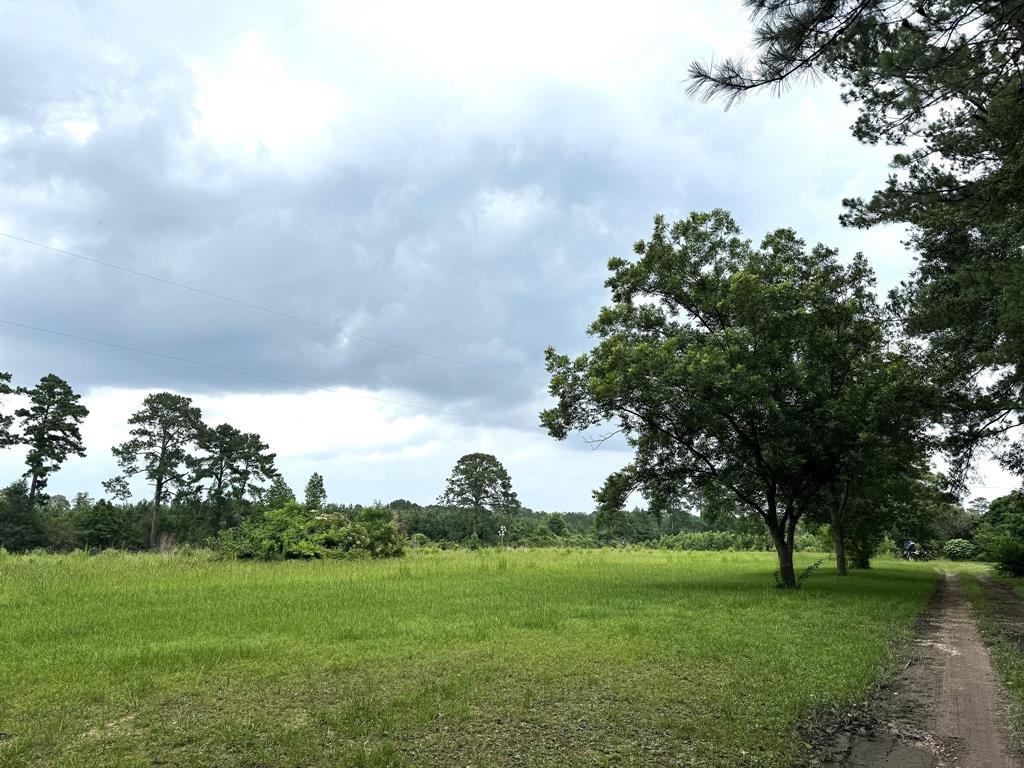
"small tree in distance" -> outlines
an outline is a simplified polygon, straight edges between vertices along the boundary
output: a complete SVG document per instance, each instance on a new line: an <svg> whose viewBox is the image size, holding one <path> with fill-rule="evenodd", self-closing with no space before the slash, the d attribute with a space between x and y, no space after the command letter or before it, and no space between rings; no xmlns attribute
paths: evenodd
<svg viewBox="0 0 1024 768"><path fill-rule="evenodd" d="M471 534L473 540L478 540L481 514L484 510L497 511L512 511L520 508L520 504L512 487L511 479L500 461L491 454L473 453L462 456L457 462L447 482L446 488L439 498L438 503L471 509Z"/></svg>
<svg viewBox="0 0 1024 768"><path fill-rule="evenodd" d="M308 511L321 510L326 502L327 496L322 476L318 473L314 472L307 483L304 494L305 504Z"/></svg>
<svg viewBox="0 0 1024 768"><path fill-rule="evenodd" d="M268 509L276 509L284 507L287 503L295 501L295 494L291 488L279 472L272 478L271 483L265 494L264 502Z"/></svg>

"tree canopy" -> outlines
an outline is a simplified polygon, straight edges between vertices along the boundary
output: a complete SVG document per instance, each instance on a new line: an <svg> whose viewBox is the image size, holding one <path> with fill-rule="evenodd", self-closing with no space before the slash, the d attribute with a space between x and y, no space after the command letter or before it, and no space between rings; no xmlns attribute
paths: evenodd
<svg viewBox="0 0 1024 768"><path fill-rule="evenodd" d="M314 472L311 476L305 488L304 495L305 506L311 510L317 510L322 509L327 500L327 496L322 476L318 473Z"/></svg>
<svg viewBox="0 0 1024 768"><path fill-rule="evenodd" d="M494 455L482 453L471 453L463 456L458 460L449 477L445 489L439 498L439 503L472 509L472 538L479 538L480 516L483 510L496 511L510 511L519 507L519 501L512 487L511 479L501 462Z"/></svg>
<svg viewBox="0 0 1024 768"><path fill-rule="evenodd" d="M73 392L69 383L52 373L41 378L38 384L31 388L19 388L17 393L27 395L29 399L29 407L16 410L14 415L21 419L22 435L20 440L28 446L26 478L30 478L29 501L34 502L46 485L50 475L60 467L70 455L85 456L85 450L80 431L80 425L89 413L88 409L80 403L81 396Z"/></svg>
<svg viewBox="0 0 1024 768"><path fill-rule="evenodd" d="M131 439L112 449L122 474L106 484L108 490L124 483L125 479L141 473L154 487L150 533L150 547L155 548L159 544L160 507L169 497L172 489L188 488L189 478L186 461L202 427L201 412L187 397L166 392L147 395L143 403L143 407L129 418Z"/></svg>
<svg viewBox="0 0 1024 768"><path fill-rule="evenodd" d="M1024 472L1024 442L1003 439L1020 430L1024 408L1024 77L1024 3L975 0L927 0L920 2L869 0L745 0L753 15L757 55L751 67L734 58L715 65L693 63L691 93L707 97L721 94L730 102L754 88L780 89L795 78L823 76L841 83L844 101L860 106L853 134L864 143L886 142L903 147L893 158L893 172L870 200L845 199L844 224L861 227L890 222L910 225L910 243L920 254L917 270L894 295L908 332L928 341L938 384L950 394L942 421L947 430L955 480L962 480L977 446L1003 443L1001 458L1010 471Z"/></svg>
<svg viewBox="0 0 1024 768"><path fill-rule="evenodd" d="M652 238L634 245L638 260L610 259L611 305L604 307L588 331L599 340L593 350L573 359L550 348L546 356L556 405L540 415L551 436L562 439L571 431L612 422L636 450L632 464L611 476L596 496L601 510L619 508L634 489L657 496L694 494L714 498L728 493L741 508L765 521L777 547L782 584L795 587L792 556L796 525L846 466L864 431L873 428L872 405L884 394L896 362L886 357L883 314L875 299L873 274L859 253L847 266L825 245L808 249L792 230L781 229L767 235L758 249L745 240L728 212L696 213L670 227L663 217L656 217Z"/></svg>

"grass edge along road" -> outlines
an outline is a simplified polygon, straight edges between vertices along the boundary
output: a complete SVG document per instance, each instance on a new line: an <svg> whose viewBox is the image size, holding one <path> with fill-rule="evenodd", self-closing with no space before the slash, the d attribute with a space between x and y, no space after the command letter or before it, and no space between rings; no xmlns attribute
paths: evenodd
<svg viewBox="0 0 1024 768"><path fill-rule="evenodd" d="M1020 735L1024 734L1024 597L1021 593L1024 588L1024 579L999 578L986 574L974 573L970 579L962 579L980 632L989 648L993 662L1001 681L1009 707L1013 726L1018 736L1018 749L1021 749Z"/></svg>
<svg viewBox="0 0 1024 768"><path fill-rule="evenodd" d="M875 569L839 579L822 568L796 593L774 590L772 553L575 550L492 551L431 553L388 562L211 562L148 555L5 556L0 561L0 732L0 764L35 766L201 766L626 765L789 766L807 754L797 728L816 713L851 705L894 665L893 650L909 637L937 579L937 566L882 560ZM802 553L800 569L819 557Z"/></svg>

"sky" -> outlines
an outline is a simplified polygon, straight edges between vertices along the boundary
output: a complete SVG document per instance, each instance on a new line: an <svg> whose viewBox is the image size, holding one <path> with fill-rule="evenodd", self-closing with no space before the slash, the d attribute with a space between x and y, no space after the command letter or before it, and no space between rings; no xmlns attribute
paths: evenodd
<svg viewBox="0 0 1024 768"><path fill-rule="evenodd" d="M739 1L619 4L521 3L499 10L480 3L0 3L0 233L0 278L0 366L24 386L53 371L69 381L91 411L83 429L88 456L71 459L50 482L50 493L101 492L100 482L116 473L110 447L127 438L127 420L148 392L168 390L191 396L211 425L226 422L264 436L289 484L299 491L313 471L322 473L331 501L358 503L402 498L431 503L459 455L492 452L507 466L523 504L538 510L590 511L592 490L631 458L626 445L611 440L598 447L582 435L557 443L539 428L537 413L549 403L542 353L548 345L573 355L589 348L585 329L605 300L606 262L649 234L654 213L677 219L692 211L726 207L754 241L775 227L793 227L807 240L867 254L884 292L906 277L915 264L897 229L845 230L837 222L843 197L870 194L885 178L891 149L859 145L847 130L855 115L829 83L801 85L780 96L756 94L729 110L686 97L688 63L746 51L750 26ZM985 461L971 495L1000 496L1016 483ZM22 473L23 454L10 448L0 456L0 484Z"/></svg>

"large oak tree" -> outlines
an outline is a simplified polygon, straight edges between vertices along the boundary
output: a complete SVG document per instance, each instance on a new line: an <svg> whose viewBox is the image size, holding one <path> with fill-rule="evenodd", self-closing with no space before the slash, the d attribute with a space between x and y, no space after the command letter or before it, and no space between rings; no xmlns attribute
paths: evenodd
<svg viewBox="0 0 1024 768"><path fill-rule="evenodd" d="M482 512L486 510L507 512L519 509L520 504L512 487L510 476L499 460L491 454L473 453L462 456L457 462L439 499L439 503L466 508L471 511L471 535L474 540L478 539Z"/></svg>
<svg viewBox="0 0 1024 768"><path fill-rule="evenodd" d="M609 261L611 304L603 308L588 332L599 340L596 347L575 359L547 350L550 390L558 403L541 414L542 423L555 438L612 421L636 450L632 464L611 476L596 496L600 509L622 505L634 489L653 497L730 495L744 510L763 519L775 542L783 586L797 586L792 560L796 527L843 468L860 431L866 427L865 405L875 394L878 371L886 367L883 318L873 290L873 276L862 255L843 265L834 251L820 245L810 249L789 229L768 234L758 249L745 240L728 212L695 213L671 227L657 216L651 240L636 243L637 261L615 258Z"/></svg>

